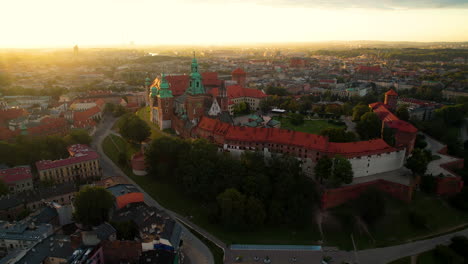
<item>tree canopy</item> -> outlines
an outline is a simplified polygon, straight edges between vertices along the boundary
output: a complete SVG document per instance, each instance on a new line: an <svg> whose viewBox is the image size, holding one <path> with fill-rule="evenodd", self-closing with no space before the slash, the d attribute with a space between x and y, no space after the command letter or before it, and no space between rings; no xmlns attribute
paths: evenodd
<svg viewBox="0 0 468 264"><path fill-rule="evenodd" d="M73 204L75 208L74 218L77 222L89 227L95 226L99 225L108 220L109 216L109 211L112 207L114 203L114 199L111 193L102 187L98 187L86 186L77 193L75 197Z"/></svg>
<svg viewBox="0 0 468 264"><path fill-rule="evenodd" d="M415 148L412 153L410 157L407 160L405 166L412 171L413 175L417 175L422 176L424 175L427 169L428 163L431 161L432 157L430 152L426 150Z"/></svg>
<svg viewBox="0 0 468 264"><path fill-rule="evenodd" d="M143 120L136 115L131 113L128 113L121 117L118 122L118 126L120 134L127 140L139 143L148 138L151 134L151 130L148 124Z"/></svg>
<svg viewBox="0 0 468 264"><path fill-rule="evenodd" d="M333 165L331 177L331 182L333 186L339 186L344 183L347 184L351 183L353 179L354 175L351 164L346 158L337 155L333 160Z"/></svg>
<svg viewBox="0 0 468 264"><path fill-rule="evenodd" d="M289 156L266 158L261 153L253 152L244 152L240 159L236 159L227 154L219 153L217 146L201 139L191 141L178 139L158 138L151 144L146 153L146 161L149 166L149 174L154 180L161 181L176 185L181 191L205 204L212 214L213 221L217 221L226 226L236 229L250 229L267 224L274 224L301 225L310 220L312 212L317 204L317 200L314 194L313 182L306 178L297 159Z"/></svg>
<svg viewBox="0 0 468 264"><path fill-rule="evenodd" d="M357 140L356 135L354 132L349 131L345 131L345 129L343 128L325 128L327 129L323 129L320 133L320 135L328 137L330 142L353 142Z"/></svg>
<svg viewBox="0 0 468 264"><path fill-rule="evenodd" d="M397 116L400 120L409 121L410 115L409 117L408 107L405 105L401 105L397 108L396 113Z"/></svg>
<svg viewBox="0 0 468 264"><path fill-rule="evenodd" d="M356 124L356 129L362 141L363 140L367 140L376 138L380 138L381 134L382 123L376 113L370 112L368 112L361 116L360 121Z"/></svg>
<svg viewBox="0 0 468 264"><path fill-rule="evenodd" d="M361 118L365 113L370 112L370 108L366 105L365 105L359 104L361 105L356 105L353 109L352 113L353 121L356 121L354 122L361 120Z"/></svg>

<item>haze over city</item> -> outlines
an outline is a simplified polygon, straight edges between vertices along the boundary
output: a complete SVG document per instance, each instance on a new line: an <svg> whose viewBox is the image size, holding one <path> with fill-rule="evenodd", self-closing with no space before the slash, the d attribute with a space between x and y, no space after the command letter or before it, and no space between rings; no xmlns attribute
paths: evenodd
<svg viewBox="0 0 468 264"><path fill-rule="evenodd" d="M374 1L332 1L278 0L268 1L260 0L252 1L242 0L230 1L196 0L153 1L145 0L105 0L95 1L91 0L75 1L47 0L43 1L27 0L5 0L0 3L2 31L0 47L7 48L65 47L76 44L87 46L119 45L132 42L139 45L168 44L208 44L212 45L281 42L308 42L338 40L426 41L468 41L468 3L462 0Z"/></svg>

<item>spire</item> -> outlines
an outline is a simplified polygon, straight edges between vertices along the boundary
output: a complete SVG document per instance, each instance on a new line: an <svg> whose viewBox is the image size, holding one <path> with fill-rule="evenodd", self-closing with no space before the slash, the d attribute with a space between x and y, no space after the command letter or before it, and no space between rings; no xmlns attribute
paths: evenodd
<svg viewBox="0 0 468 264"><path fill-rule="evenodd" d="M172 92L170 89L170 85L166 79L164 72L162 74L159 92L159 97L162 98L171 98L173 97Z"/></svg>
<svg viewBox="0 0 468 264"><path fill-rule="evenodd" d="M188 94L192 95L205 94L205 90L203 86L202 79L202 77L198 70L198 64L197 60L195 56L195 51L193 54L193 57L191 65L190 82L189 87L187 90Z"/></svg>

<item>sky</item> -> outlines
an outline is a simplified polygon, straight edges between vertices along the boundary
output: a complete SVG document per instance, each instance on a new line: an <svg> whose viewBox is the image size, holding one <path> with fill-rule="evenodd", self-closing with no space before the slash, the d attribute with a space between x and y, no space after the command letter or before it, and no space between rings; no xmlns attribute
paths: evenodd
<svg viewBox="0 0 468 264"><path fill-rule="evenodd" d="M131 41L138 45L178 44L187 45L209 44L214 45L253 43L317 42L319 41L348 40L415 41L427 42L438 41L468 41L468 0L230 0L86 0L0 0L0 20L1 30L0 47L17 48L52 47L88 46L117 45L125 44Z"/></svg>

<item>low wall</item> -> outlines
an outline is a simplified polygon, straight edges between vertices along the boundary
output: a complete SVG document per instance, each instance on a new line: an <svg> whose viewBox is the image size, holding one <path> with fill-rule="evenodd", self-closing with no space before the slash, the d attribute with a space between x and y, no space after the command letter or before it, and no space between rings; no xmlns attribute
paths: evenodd
<svg viewBox="0 0 468 264"><path fill-rule="evenodd" d="M326 209L338 206L350 200L356 199L363 192L371 188L375 188L379 190L383 191L387 193L393 197L407 202L411 201L413 188L409 186L380 179L376 180L359 184L351 185L333 189L328 189L323 192L322 197L322 208Z"/></svg>

